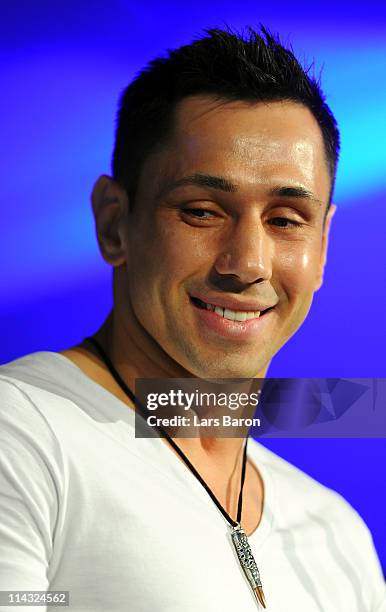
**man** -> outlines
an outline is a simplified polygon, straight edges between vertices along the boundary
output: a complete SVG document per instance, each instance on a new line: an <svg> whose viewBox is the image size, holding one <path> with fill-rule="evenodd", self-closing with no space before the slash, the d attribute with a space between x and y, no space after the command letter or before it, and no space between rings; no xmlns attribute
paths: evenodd
<svg viewBox="0 0 386 612"><path fill-rule="evenodd" d="M69 590L72 611L253 611L264 605L274 612L352 611L379 612L386 609L384 583L368 529L345 501L251 440L244 465L241 438L181 438L174 441L205 483L200 482L169 441L161 438L134 438L134 404L130 396L137 378L264 378L272 357L301 325L322 282L330 225L336 207L331 203L339 146L338 128L316 82L306 74L293 55L264 30L244 38L230 32L212 30L201 39L151 63L123 93L119 112L112 177L101 176L93 189L92 202L99 244L104 259L113 267L114 308L92 341L87 340L60 353L40 352L19 359L1 368L0 532L0 590ZM260 572L266 602L254 595L231 546L227 521L236 521L243 464L245 473L240 520Z"/></svg>

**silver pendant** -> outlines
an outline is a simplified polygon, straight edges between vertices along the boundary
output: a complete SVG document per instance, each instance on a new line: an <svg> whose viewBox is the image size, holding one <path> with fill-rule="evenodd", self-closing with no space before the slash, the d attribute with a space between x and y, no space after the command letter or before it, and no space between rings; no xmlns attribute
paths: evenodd
<svg viewBox="0 0 386 612"><path fill-rule="evenodd" d="M240 564L255 594L256 598L263 608L266 608L265 598L258 568L246 535L240 524L235 527L232 527L231 536Z"/></svg>

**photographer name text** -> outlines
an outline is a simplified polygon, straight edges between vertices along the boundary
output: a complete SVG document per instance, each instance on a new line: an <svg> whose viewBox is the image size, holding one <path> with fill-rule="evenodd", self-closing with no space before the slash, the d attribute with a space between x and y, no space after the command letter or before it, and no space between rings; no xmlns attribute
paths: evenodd
<svg viewBox="0 0 386 612"><path fill-rule="evenodd" d="M163 417L157 417L155 414L147 417L147 424L151 427L216 427L261 427L261 422L259 418L237 418L227 415L222 415L222 417L198 418L196 414L191 417L178 415L169 418Z"/></svg>

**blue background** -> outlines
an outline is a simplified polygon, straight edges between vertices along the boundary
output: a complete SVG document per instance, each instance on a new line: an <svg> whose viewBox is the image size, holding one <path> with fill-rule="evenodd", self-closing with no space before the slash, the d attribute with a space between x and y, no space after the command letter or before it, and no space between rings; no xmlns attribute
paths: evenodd
<svg viewBox="0 0 386 612"><path fill-rule="evenodd" d="M91 185L100 173L109 172L117 97L138 70L157 53L189 41L205 27L227 24L239 28L261 22L290 42L300 59L323 69L323 86L342 131L342 155L335 197L338 208L333 224L326 278L304 326L273 361L268 375L279 377L385 377L383 353L386 339L384 316L385 309L386 143L386 6L384 2L259 2L201 1L132 3L114 0L109 2L68 0L60 4L49 1L1 3L0 35L2 95L0 99L1 221L0 261L2 266L0 290L1 337L0 363L37 350L59 350L75 343L98 328L111 307L111 272L98 253L89 201ZM384 526L386 502L386 440L368 440L271 440L264 443L321 481L341 492L362 515L371 528L382 563L386 570L386 542Z"/></svg>

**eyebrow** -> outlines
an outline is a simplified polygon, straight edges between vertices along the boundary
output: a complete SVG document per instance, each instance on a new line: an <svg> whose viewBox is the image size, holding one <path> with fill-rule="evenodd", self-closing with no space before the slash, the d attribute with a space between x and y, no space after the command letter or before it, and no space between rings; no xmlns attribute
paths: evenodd
<svg viewBox="0 0 386 612"><path fill-rule="evenodd" d="M314 194L302 186L290 186L276 187L270 190L270 195L275 196L291 198L305 199L316 202L320 205L323 205L320 199L316 198Z"/></svg>
<svg viewBox="0 0 386 612"><path fill-rule="evenodd" d="M182 177L166 185L159 195L162 196L179 187L189 185L194 186L205 187L228 193L234 193L240 190L238 186L227 179L223 177L199 173ZM315 197L313 193L300 185L296 186L285 186L275 187L270 190L269 195L275 197L275 196L294 199L306 199L322 205L322 201Z"/></svg>
<svg viewBox="0 0 386 612"><path fill-rule="evenodd" d="M179 187L189 185L203 187L219 190L228 193L233 193L238 191L238 186L234 184L230 181L222 177L199 173L196 174L185 176L166 185L162 190L160 195L164 195L169 192Z"/></svg>

